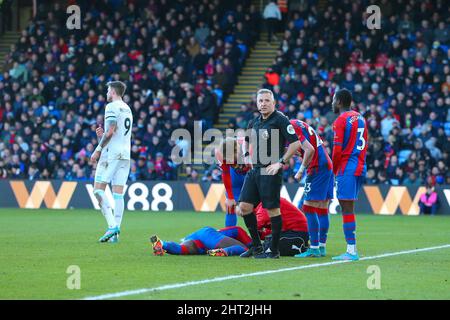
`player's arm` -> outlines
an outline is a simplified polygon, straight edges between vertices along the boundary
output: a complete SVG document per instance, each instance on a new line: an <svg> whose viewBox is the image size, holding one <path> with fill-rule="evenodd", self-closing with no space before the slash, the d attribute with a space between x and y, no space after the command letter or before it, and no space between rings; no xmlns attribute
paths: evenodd
<svg viewBox="0 0 450 320"><path fill-rule="evenodd" d="M332 161L333 165L333 171L335 175L336 175L339 169L342 156L342 150L344 135L344 123L338 118L334 124L333 127L334 134L333 147Z"/></svg>
<svg viewBox="0 0 450 320"><path fill-rule="evenodd" d="M96 133L98 141L100 141L104 133L104 131L102 127L98 127L96 130Z"/></svg>
<svg viewBox="0 0 450 320"><path fill-rule="evenodd" d="M221 169L222 167L222 180L225 187L227 196L225 201L226 209L227 207L227 212L231 212L234 208L236 205L236 200L235 200L232 188L232 183L230 171L230 166L225 164L222 164Z"/></svg>
<svg viewBox="0 0 450 320"><path fill-rule="evenodd" d="M106 126L108 129L102 136L98 145L91 157L91 162L96 162L100 157L103 148L105 148L112 138L117 129L117 117L115 113L110 109L109 110L107 109L105 113L105 118Z"/></svg>
<svg viewBox="0 0 450 320"><path fill-rule="evenodd" d="M222 169L222 180L226 190L228 197L228 199L234 200L234 196L232 190L232 183L231 178L230 169L229 165L224 164L223 163L221 167Z"/></svg>
<svg viewBox="0 0 450 320"><path fill-rule="evenodd" d="M231 226L223 228L222 228L218 230L218 232L224 235L239 241L245 245L247 246L251 245L252 241L252 239L251 238L243 228L239 226Z"/></svg>
<svg viewBox="0 0 450 320"><path fill-rule="evenodd" d="M260 204L255 208L254 212L256 216L257 222L257 228L259 235L262 240L268 235L271 234L271 223L269 215L267 211L267 210L262 207L262 204Z"/></svg>
<svg viewBox="0 0 450 320"><path fill-rule="evenodd" d="M308 167L314 156L314 152L315 152L314 148L311 144L305 137L301 129L293 124L296 133L299 141L301 142L301 147L303 151L302 163L298 171L295 176L295 179L301 179L303 173L307 167Z"/></svg>
<svg viewBox="0 0 450 320"><path fill-rule="evenodd" d="M107 119L108 129L104 135L102 137L97 148L96 149L100 151L101 151L101 149L105 148L112 138L114 134L117 129L117 123L116 119L111 119L113 120L108 120Z"/></svg>
<svg viewBox="0 0 450 320"><path fill-rule="evenodd" d="M223 156L223 155L220 149L216 148L215 151L215 156L217 161L219 165L222 170L222 181L225 187L227 196L225 203L228 212L229 211L236 205L232 189L232 184L230 170L230 166L224 163Z"/></svg>
<svg viewBox="0 0 450 320"><path fill-rule="evenodd" d="M314 148L311 144L307 139L304 139L301 143L301 147L304 152L303 156L303 160L299 170L298 171L295 176L295 179L301 179L302 176L307 167L308 167L314 156L314 152L315 152Z"/></svg>
<svg viewBox="0 0 450 320"><path fill-rule="evenodd" d="M295 154L302 144L298 138L294 128L287 118L282 117L282 119L280 122L280 129L281 133L288 142L289 144L288 148L284 155L280 159L278 162L267 167L267 173L273 175L277 173L281 169L283 165L287 163L291 157Z"/></svg>

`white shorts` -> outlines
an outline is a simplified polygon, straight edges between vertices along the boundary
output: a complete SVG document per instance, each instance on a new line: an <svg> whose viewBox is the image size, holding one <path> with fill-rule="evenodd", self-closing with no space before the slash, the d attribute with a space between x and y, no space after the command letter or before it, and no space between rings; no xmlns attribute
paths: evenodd
<svg viewBox="0 0 450 320"><path fill-rule="evenodd" d="M121 186L125 186L129 175L130 169L130 160L114 160L100 159L96 169L95 178L95 182L104 183L108 184L111 182L113 186L116 185Z"/></svg>

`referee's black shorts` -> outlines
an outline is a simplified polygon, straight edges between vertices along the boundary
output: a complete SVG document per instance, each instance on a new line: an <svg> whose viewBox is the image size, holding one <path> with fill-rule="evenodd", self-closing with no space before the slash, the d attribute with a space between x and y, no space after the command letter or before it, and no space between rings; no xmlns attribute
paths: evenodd
<svg viewBox="0 0 450 320"><path fill-rule="evenodd" d="M280 208L280 194L282 183L282 169L277 174L273 175L261 174L266 169L260 168L254 168L247 173L240 195L239 202L244 202L253 204L255 207L261 202L264 209L271 209Z"/></svg>

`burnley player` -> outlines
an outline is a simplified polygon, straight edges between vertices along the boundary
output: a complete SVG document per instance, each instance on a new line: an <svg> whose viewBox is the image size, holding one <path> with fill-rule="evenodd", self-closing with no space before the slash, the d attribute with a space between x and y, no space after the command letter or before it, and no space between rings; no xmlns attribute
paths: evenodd
<svg viewBox="0 0 450 320"><path fill-rule="evenodd" d="M342 209L344 234L347 244L347 252L339 256L333 257L333 260L358 260L359 258L356 248L356 235L355 237L356 226L354 208L354 202L357 200L359 191L364 182L366 171L366 154L368 142L367 126L364 117L357 112L350 110L352 100L352 96L350 91L346 89L341 89L334 94L332 105L333 112L340 115L333 124L334 135L333 152L332 158L333 166L333 171L336 176L337 197Z"/></svg>
<svg viewBox="0 0 450 320"><path fill-rule="evenodd" d="M108 225L108 228L104 235L99 239L99 242L118 242L118 238L124 210L124 195L123 195L130 170L131 140L133 117L131 109L122 99L126 89L125 83L119 81L107 82L107 99L108 103L105 108L104 126L105 130L99 128L95 131L100 141L97 147L91 156L91 162L94 163L98 162L95 173L94 190L94 194L99 203L99 205ZM111 182L115 206L113 210L105 194L105 188Z"/></svg>
<svg viewBox="0 0 450 320"><path fill-rule="evenodd" d="M222 179L226 192L226 199L225 203L226 207L225 226L235 226L237 223L237 216L235 213L236 199L239 199L246 174L250 169L249 165L244 164L242 144L243 144L243 140L236 137L228 137L222 141L219 148L215 150L215 155L219 165L222 170Z"/></svg>
<svg viewBox="0 0 450 320"><path fill-rule="evenodd" d="M295 256L300 258L313 257L320 257L326 255L326 243L329 226L328 206L329 200L333 198L333 188L334 180L331 160L324 147L323 142L312 127L302 121L294 119L290 121L294 128L298 138L302 142L300 153L303 159L301 167L294 177L297 179L301 179L305 169L307 174L306 179L303 198L304 202L302 208L307 218L310 243L310 248L305 252Z"/></svg>

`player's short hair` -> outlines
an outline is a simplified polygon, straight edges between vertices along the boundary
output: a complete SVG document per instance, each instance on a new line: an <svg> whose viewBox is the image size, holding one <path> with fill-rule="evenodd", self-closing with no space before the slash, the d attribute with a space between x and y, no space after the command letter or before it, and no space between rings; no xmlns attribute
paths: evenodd
<svg viewBox="0 0 450 320"><path fill-rule="evenodd" d="M221 151L224 159L228 158L227 157L227 155L234 155L237 153L238 149L238 143L236 138L234 137L227 137L221 141L220 148Z"/></svg>
<svg viewBox="0 0 450 320"><path fill-rule="evenodd" d="M273 92L271 90L263 88L263 89L258 90L257 92L257 96L259 96L261 94L270 94L272 98L272 100L275 100Z"/></svg>
<svg viewBox="0 0 450 320"><path fill-rule="evenodd" d="M111 81L107 83L107 86L113 88L116 93L118 96L123 97L124 94L126 90L126 84L120 81Z"/></svg>
<svg viewBox="0 0 450 320"><path fill-rule="evenodd" d="M336 93L336 100L342 103L344 108L349 108L351 104L352 100L352 95L350 91L348 89L344 88L339 90Z"/></svg>

